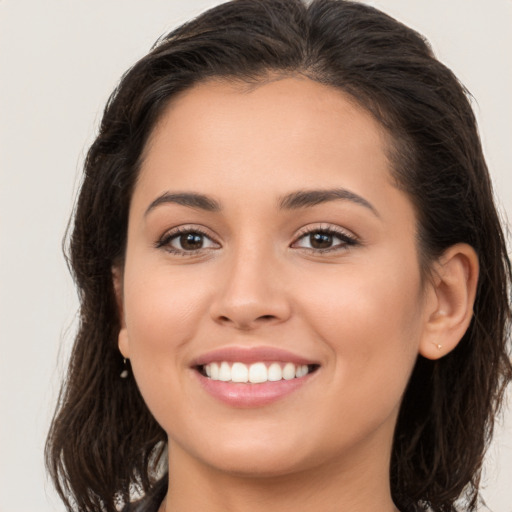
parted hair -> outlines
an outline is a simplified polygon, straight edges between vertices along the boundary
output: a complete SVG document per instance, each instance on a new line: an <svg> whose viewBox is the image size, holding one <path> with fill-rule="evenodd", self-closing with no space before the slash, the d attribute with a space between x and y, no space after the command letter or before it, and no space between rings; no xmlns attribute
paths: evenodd
<svg viewBox="0 0 512 512"><path fill-rule="evenodd" d="M77 286L80 302L79 327L46 445L46 466L68 510L113 512L129 501L134 485L142 494L150 492L165 469L166 434L149 412L132 376L120 379L123 363L117 344L120 322L113 286L112 268L123 263L127 232L128 211L145 144L164 109L177 93L209 79L226 79L257 85L272 75L300 75L343 91L377 119L390 136L389 152L394 182L411 199L417 216L418 252L422 270L427 277L432 264L451 244L469 243L478 253L480 272L474 314L469 328L455 350L435 362L419 356L403 398L394 437L390 474L392 497L400 510L422 504L437 512L455 512L459 499L465 499L464 512L476 509L481 466L512 370L508 349L511 314L510 295L511 267L469 96L454 74L436 59L424 37L376 9L360 3L341 0L234 0L213 8L158 40L149 53L124 74L105 108L98 135L87 153L82 181L67 241L68 262Z"/></svg>

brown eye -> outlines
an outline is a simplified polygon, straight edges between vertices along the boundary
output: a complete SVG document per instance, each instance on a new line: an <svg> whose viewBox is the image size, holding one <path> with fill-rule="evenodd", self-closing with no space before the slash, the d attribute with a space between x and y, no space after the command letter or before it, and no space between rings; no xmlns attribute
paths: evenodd
<svg viewBox="0 0 512 512"><path fill-rule="evenodd" d="M181 255L198 253L203 250L210 249L216 249L220 247L219 244L214 241L207 235L196 229L179 229L165 235L161 240L156 243L156 248L164 248L169 252L175 254L183 254Z"/></svg>
<svg viewBox="0 0 512 512"><path fill-rule="evenodd" d="M343 232L332 229L316 229L302 234L291 247L306 249L310 251L326 252L346 249L350 246L358 245L357 239Z"/></svg>
<svg viewBox="0 0 512 512"><path fill-rule="evenodd" d="M197 250L203 248L204 239L204 235L197 233L187 233L181 235L176 239L179 243L180 248L184 250Z"/></svg>
<svg viewBox="0 0 512 512"><path fill-rule="evenodd" d="M309 235L310 239L310 247L317 249L323 249L332 247L334 236L329 233L325 233L317 232Z"/></svg>

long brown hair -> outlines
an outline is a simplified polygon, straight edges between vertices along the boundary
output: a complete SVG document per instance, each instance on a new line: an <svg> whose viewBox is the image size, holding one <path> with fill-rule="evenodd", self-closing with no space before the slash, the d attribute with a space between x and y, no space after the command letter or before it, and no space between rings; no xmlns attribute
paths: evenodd
<svg viewBox="0 0 512 512"><path fill-rule="evenodd" d="M511 268L468 95L451 71L437 60L423 37L380 11L362 4L341 0L237 0L217 6L159 40L150 52L126 73L107 103L98 136L88 152L69 245L69 261L78 289L80 301L80 323L67 374L46 445L46 464L64 502L71 510L115 512L117 505L129 501L131 486L138 485L145 493L155 485L160 451L167 442L165 433L149 412L132 377L119 379L123 361L117 347L119 321L112 281L112 266L123 261L129 205L145 143L166 105L179 92L214 76L257 84L270 73L299 74L344 91L375 116L391 136L393 170L397 185L408 194L417 211L421 264L427 274L430 263L448 247L461 241L472 245L479 256L480 276L472 323L456 350L436 362L419 357L403 399L396 429L390 473L393 499L400 508L424 502L437 512L454 512L456 499L466 495L465 511L475 509L482 461L512 368L507 352L507 335L511 320L510 298Z"/></svg>

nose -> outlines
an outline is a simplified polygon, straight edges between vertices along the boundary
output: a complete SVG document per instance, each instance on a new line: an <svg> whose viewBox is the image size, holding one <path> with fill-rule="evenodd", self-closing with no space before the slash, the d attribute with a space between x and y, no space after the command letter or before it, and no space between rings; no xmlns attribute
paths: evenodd
<svg viewBox="0 0 512 512"><path fill-rule="evenodd" d="M284 275L274 258L268 254L264 255L259 251L243 251L224 262L225 270L219 273L218 280L219 285L211 305L211 317L217 323L240 330L249 331L268 325L278 324L287 321L291 314L291 304L286 289Z"/></svg>

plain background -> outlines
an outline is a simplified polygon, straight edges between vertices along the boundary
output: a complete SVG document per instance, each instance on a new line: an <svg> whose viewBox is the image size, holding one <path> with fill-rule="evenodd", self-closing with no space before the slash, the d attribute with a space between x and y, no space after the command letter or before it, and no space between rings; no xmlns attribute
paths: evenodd
<svg viewBox="0 0 512 512"><path fill-rule="evenodd" d="M61 250L61 243L73 204L85 152L93 139L104 103L123 71L145 54L156 38L171 28L219 2L207 0L0 0L0 389L0 512L60 512L64 510L46 479L43 464L43 446L74 330L77 301ZM376 0L371 3L427 35L438 57L454 71L473 94L485 150L502 213L512 215L512 99L512 0ZM510 406L487 457L483 494L492 512L512 512L512 410Z"/></svg>

